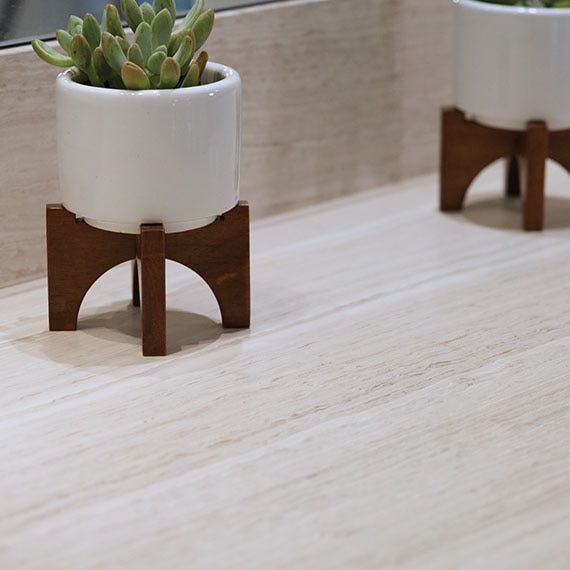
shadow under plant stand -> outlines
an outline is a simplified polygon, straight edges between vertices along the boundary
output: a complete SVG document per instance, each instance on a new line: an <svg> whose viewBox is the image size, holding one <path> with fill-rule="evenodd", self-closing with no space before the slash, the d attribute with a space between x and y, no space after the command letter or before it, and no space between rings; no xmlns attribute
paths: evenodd
<svg viewBox="0 0 570 570"><path fill-rule="evenodd" d="M102 230L89 225L59 204L47 205L47 238L49 327L51 331L65 331L76 330L80 306L88 290L99 277L118 264L131 260L135 270L133 276L133 304L141 307L142 331L142 351L144 356L166 356L166 302L165 263L167 258L194 270L209 286L218 300L224 328L249 328L250 321L249 205L241 200L234 208L207 226L185 232L165 233L163 224L142 224L140 234L127 234Z"/></svg>

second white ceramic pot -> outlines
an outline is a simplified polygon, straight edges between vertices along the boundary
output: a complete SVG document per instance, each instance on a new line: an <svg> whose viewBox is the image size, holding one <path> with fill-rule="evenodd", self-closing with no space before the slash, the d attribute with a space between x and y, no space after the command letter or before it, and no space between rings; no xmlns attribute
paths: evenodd
<svg viewBox="0 0 570 570"><path fill-rule="evenodd" d="M570 8L526 8L491 4L474 0L453 0L455 15L454 40L454 82L455 104L471 118L481 123L500 128L522 130L530 120L545 120L550 130L570 129Z"/></svg>
<svg viewBox="0 0 570 570"><path fill-rule="evenodd" d="M219 64L209 62L203 76L204 85L182 89L138 91L107 89L83 85L73 80L75 73L71 69L59 75L56 82L57 124L60 189L64 206L91 225L102 229L125 233L139 233L141 223L163 223L167 232L185 231L211 223L216 217L235 206L239 198L239 168L241 83L237 71Z"/></svg>

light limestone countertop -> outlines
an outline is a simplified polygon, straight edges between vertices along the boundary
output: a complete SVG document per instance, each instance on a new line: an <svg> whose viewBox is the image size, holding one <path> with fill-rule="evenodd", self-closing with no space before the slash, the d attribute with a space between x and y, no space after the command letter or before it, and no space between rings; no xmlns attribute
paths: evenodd
<svg viewBox="0 0 570 570"><path fill-rule="evenodd" d="M0 567L7 570L164 569L485 569L564 569L570 559L570 183L558 170L551 171L545 232L524 234L516 207L504 204L498 193L497 170L482 177L464 215L443 215L437 212L435 175L257 222L252 229L252 329L222 332L216 304L206 285L179 266L168 265L169 357L145 359L140 354L138 312L128 306L129 266L120 266L101 279L85 300L77 333L47 333L45 280L0 290L0 370Z"/></svg>

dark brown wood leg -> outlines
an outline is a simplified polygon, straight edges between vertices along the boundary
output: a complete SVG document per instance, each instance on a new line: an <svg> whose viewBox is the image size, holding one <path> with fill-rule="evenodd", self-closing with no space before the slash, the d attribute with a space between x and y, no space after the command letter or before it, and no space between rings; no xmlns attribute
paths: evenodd
<svg viewBox="0 0 570 570"><path fill-rule="evenodd" d="M182 263L200 275L212 289L220 307L224 327L250 327L249 208L247 202L241 202L215 222L203 228L167 235L162 225L143 224L139 236L100 230L89 226L59 205L47 205L48 290L50 330L75 330L80 306L85 294L98 277L117 264L133 259L132 304L141 307L143 356L162 356L166 354L166 298L165 268L166 258Z"/></svg>
<svg viewBox="0 0 570 570"><path fill-rule="evenodd" d="M440 181L440 210L445 211L456 211L461 209L468 189L475 178L486 166L503 157L515 156L520 136L519 132L488 127L466 119L465 114L456 108L443 108L442 113Z"/></svg>
<svg viewBox="0 0 570 570"><path fill-rule="evenodd" d="M49 204L46 211L48 286L49 329L53 331L72 330L77 329L77 322L80 306L85 295L93 283L108 270L120 263L134 258L136 241L130 235L107 232L89 226L59 204Z"/></svg>
<svg viewBox="0 0 570 570"><path fill-rule="evenodd" d="M166 295L165 272L165 233L162 225L141 225L139 256L140 273L142 333L143 356L166 356Z"/></svg>
<svg viewBox="0 0 570 570"><path fill-rule="evenodd" d="M490 127L467 120L464 113L454 108L443 108L442 113L440 181L440 207L442 211L458 210L462 208L467 189L480 171L495 160L503 157L508 159L505 189L507 196L522 196L524 201L523 208L523 228L528 231L539 231L543 229L544 221L545 181L546 162L549 157L570 171L570 130L549 131L547 125L542 121L533 121L529 123L526 130L515 131Z"/></svg>
<svg viewBox="0 0 570 570"><path fill-rule="evenodd" d="M465 130L465 119L464 114L454 108L448 108L442 110L441 125L440 177L440 211L456 211L462 209L467 190L472 179L470 174L463 169L462 150L458 143L462 134Z"/></svg>
<svg viewBox="0 0 570 570"><path fill-rule="evenodd" d="M220 223L224 225L233 225L231 232L233 237L225 242L222 252L231 262L231 266L225 266L212 267L206 280L212 289L218 301L222 317L222 323L225 328L248 328L250 324L250 255L249 232L249 207L247 203L243 202L226 214Z"/></svg>
<svg viewBox="0 0 570 570"><path fill-rule="evenodd" d="M140 307L140 292L139 277L138 264L135 258L132 263L132 303L134 307Z"/></svg>
<svg viewBox="0 0 570 570"><path fill-rule="evenodd" d="M524 171L523 182L523 228L527 231L539 231L543 229L544 219L544 194L546 161L548 157L548 150L549 135L545 122L530 122L526 132L522 163Z"/></svg>
<svg viewBox="0 0 570 570"><path fill-rule="evenodd" d="M489 127L466 119L465 113L452 107L443 109L442 114L441 139L440 192L440 210L445 211L452 211L461 210L468 189L475 178L484 168L496 160L514 156L517 152L521 132Z"/></svg>
<svg viewBox="0 0 570 570"><path fill-rule="evenodd" d="M521 193L520 181L519 162L516 156L514 156L507 159L506 164L505 189L505 193L507 197L520 197Z"/></svg>
<svg viewBox="0 0 570 570"><path fill-rule="evenodd" d="M246 328L250 326L250 263L249 240L249 205L242 200L238 205L215 222L203 228L174 234L166 234L166 257L188 267L200 275L213 291L220 308L223 326L227 328Z"/></svg>

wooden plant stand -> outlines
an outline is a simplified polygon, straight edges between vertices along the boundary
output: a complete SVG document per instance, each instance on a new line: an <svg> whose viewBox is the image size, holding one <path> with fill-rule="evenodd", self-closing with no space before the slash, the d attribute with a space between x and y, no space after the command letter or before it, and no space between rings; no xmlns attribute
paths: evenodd
<svg viewBox="0 0 570 570"><path fill-rule="evenodd" d="M203 278L215 295L221 311L223 326L227 328L248 328L250 324L249 208L248 203L242 200L236 207L205 227L178 233L165 233L163 224L142 224L140 234L126 234L102 230L90 226L59 204L47 205L47 240L49 327L51 331L65 331L76 330L79 310L84 296L96 280L112 267L129 260L133 260L133 305L141 306L142 328L142 351L144 356L166 356L166 306L165 259L174 260L194 271Z"/></svg>
<svg viewBox="0 0 570 570"><path fill-rule="evenodd" d="M489 127L467 119L463 112L455 108L443 108L442 113L440 180L440 211L461 211L468 188L475 178L484 168L496 160L502 158L510 159L506 180L506 193L510 196L523 195L523 229L529 231L539 231L543 229L544 217L544 191L546 159L554 159L570 172L570 130L549 131L545 123L541 121L532 121L528 123L526 130L508 130Z"/></svg>

